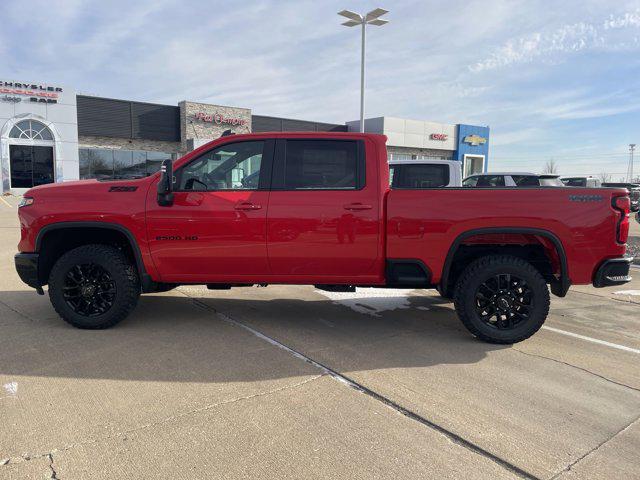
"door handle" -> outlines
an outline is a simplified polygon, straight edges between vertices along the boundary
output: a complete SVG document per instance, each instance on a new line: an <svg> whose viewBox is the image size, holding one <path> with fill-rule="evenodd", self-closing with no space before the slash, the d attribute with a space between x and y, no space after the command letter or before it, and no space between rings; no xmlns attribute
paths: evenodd
<svg viewBox="0 0 640 480"><path fill-rule="evenodd" d="M347 204L342 207L346 210L357 211L364 210L368 210L372 209L372 205L365 204L359 203L350 203L352 204Z"/></svg>
<svg viewBox="0 0 640 480"><path fill-rule="evenodd" d="M236 204L234 208L237 210L259 210L262 208L261 205L254 204L250 202L243 202Z"/></svg>

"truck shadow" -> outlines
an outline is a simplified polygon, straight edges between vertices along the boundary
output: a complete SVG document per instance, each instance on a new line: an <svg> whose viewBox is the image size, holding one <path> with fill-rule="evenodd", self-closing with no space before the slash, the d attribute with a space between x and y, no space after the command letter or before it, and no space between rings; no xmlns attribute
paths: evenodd
<svg viewBox="0 0 640 480"><path fill-rule="evenodd" d="M0 331L4 340L0 358L0 375L182 382L248 382L318 373L317 369L233 323L229 319L250 327L344 374L392 368L421 368L447 364L472 364L481 360L491 351L508 347L486 344L473 339L460 323L450 305L438 297L410 296L406 308L382 312L377 317L362 313L325 299L267 299L244 295L240 298L204 294L190 299L177 291L142 297L137 308L130 317L114 328L100 331L79 330L68 325L57 316L46 297L40 297L29 291L2 291L0 295Z"/></svg>

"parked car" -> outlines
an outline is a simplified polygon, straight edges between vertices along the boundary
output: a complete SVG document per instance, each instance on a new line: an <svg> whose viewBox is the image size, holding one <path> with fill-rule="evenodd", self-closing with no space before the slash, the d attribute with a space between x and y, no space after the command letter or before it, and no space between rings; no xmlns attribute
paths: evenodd
<svg viewBox="0 0 640 480"><path fill-rule="evenodd" d="M392 160L389 162L390 178L390 185L392 189L422 189L444 187L461 187L462 183L461 162L457 161L435 160Z"/></svg>
<svg viewBox="0 0 640 480"><path fill-rule="evenodd" d="M453 298L459 319L474 336L493 343L514 343L530 337L544 324L550 305L549 292L564 297L571 285L607 286L628 283L631 259L625 256L629 224L629 199L627 189L544 189L390 189L385 135L321 132L296 133L286 132L226 136L200 147L174 162L165 159L161 171L143 179L102 181L89 180L42 185L26 192L18 210L22 233L14 263L21 279L42 295L45 284L55 311L66 321L77 328L102 329L118 324L135 308L140 294L168 290L182 284L204 284L214 290L258 284L307 284L323 290L351 292L366 287L436 289L446 298ZM250 187L241 178L259 171L259 181Z"/></svg>
<svg viewBox="0 0 640 480"><path fill-rule="evenodd" d="M630 191L631 209L632 212L638 212L640 209L640 184L636 183L612 182L606 182L602 183L602 187L626 188Z"/></svg>
<svg viewBox="0 0 640 480"><path fill-rule="evenodd" d="M540 175L532 173L512 172L496 172L494 173L474 174L464 179L462 183L463 187L524 187L547 186L564 186L560 179L559 175L551 174L544 174Z"/></svg>
<svg viewBox="0 0 640 480"><path fill-rule="evenodd" d="M597 178L589 176L578 176L574 177L561 177L561 180L565 186L578 187L597 188L601 186L601 181Z"/></svg>

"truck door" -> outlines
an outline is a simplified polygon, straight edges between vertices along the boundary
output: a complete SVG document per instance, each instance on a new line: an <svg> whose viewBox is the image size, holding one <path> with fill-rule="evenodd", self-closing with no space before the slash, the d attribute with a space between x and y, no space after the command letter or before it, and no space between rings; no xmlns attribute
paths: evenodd
<svg viewBox="0 0 640 480"><path fill-rule="evenodd" d="M275 140L254 140L229 143L214 148L175 170L174 195L173 205L166 207L158 206L155 197L155 188L150 190L147 205L147 223L150 251L154 262L165 282L176 282L201 281L222 282L233 281L233 277L265 275L269 273L266 248L266 215L269 197L268 184Z"/></svg>
<svg viewBox="0 0 640 480"><path fill-rule="evenodd" d="M312 276L318 284L322 275L328 281L340 281L339 277L354 279L380 276L380 257L379 236L381 232L377 163L367 164L364 140L358 139L344 139L293 138L277 140L267 224L268 238L268 253L272 274L287 277L292 281L297 277Z"/></svg>

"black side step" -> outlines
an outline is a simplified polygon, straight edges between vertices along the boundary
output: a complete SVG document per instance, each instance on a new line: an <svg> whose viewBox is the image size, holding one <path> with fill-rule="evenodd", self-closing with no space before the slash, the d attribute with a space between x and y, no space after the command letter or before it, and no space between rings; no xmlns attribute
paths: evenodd
<svg viewBox="0 0 640 480"><path fill-rule="evenodd" d="M320 285L314 285L315 288L321 290L331 292L356 292L356 287L352 285L338 285L322 284Z"/></svg>

